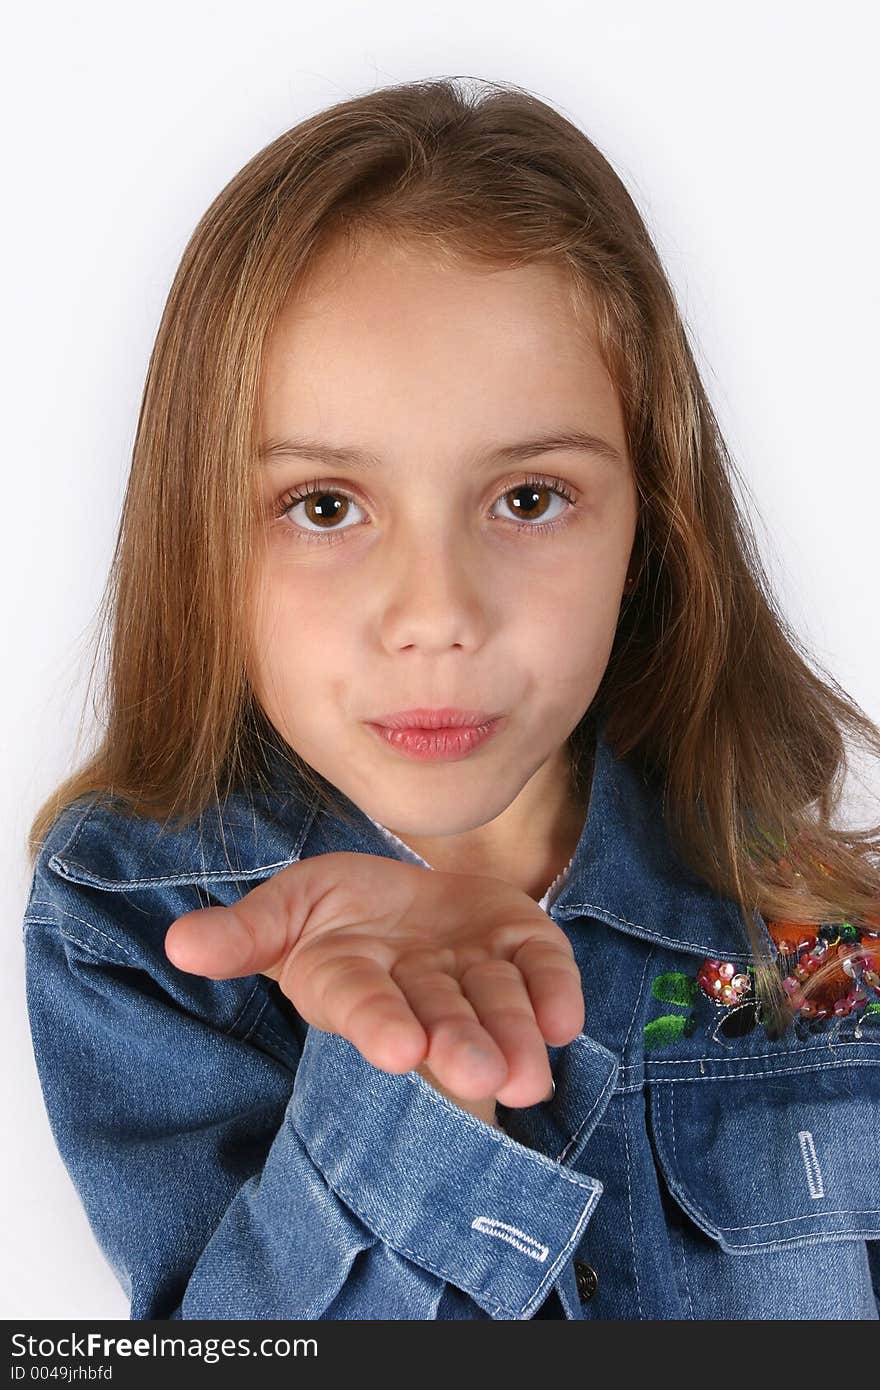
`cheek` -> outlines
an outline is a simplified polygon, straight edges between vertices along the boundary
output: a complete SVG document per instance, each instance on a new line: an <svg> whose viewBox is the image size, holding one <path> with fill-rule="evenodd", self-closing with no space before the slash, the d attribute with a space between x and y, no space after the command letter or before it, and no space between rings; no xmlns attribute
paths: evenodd
<svg viewBox="0 0 880 1390"><path fill-rule="evenodd" d="M328 585L310 584L304 574L291 575L289 567L276 564L270 565L253 612L254 641L249 676L255 692L271 717L309 708L322 687L326 688L329 667L341 644L337 606L328 594Z"/></svg>
<svg viewBox="0 0 880 1390"><path fill-rule="evenodd" d="M542 683L578 689L596 672L604 669L613 642L614 626L596 608L582 604L567 608L557 605L552 622L545 621L524 637L523 655L528 654L528 664L539 672Z"/></svg>
<svg viewBox="0 0 880 1390"><path fill-rule="evenodd" d="M561 707L579 701L584 691L591 692L596 688L610 657L619 616L621 560L616 555L608 563L597 554L593 564L582 546L574 564L558 566L553 574L531 572L526 581L507 602L510 630L515 633L520 660L539 677L541 685Z"/></svg>
<svg viewBox="0 0 880 1390"><path fill-rule="evenodd" d="M562 634L600 633L616 625L619 611L625 561L616 554L608 555L601 545L584 544L571 547L569 552L549 558L547 563L540 566L518 566L518 584L505 583L499 598L507 614L519 625L541 631L544 642L551 642Z"/></svg>
<svg viewBox="0 0 880 1390"><path fill-rule="evenodd" d="M257 620L259 630L289 643L292 637L298 642L311 644L323 635L324 647L331 646L339 630L339 613L344 610L333 576L305 563L296 563L295 558L286 553L293 543L279 541L271 555L264 580L262 604Z"/></svg>

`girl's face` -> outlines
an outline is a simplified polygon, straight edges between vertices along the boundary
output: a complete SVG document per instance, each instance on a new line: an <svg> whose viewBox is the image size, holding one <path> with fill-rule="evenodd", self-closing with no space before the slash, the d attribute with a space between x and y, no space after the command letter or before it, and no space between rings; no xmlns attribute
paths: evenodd
<svg viewBox="0 0 880 1390"><path fill-rule="evenodd" d="M569 306L564 272L547 266L493 272L447 267L414 253L377 246L349 261L327 255L307 290L287 306L267 346L260 412L262 450L287 438L311 443L295 455L277 448L259 464L269 539L256 625L253 688L268 718L295 751L370 816L392 829L440 868L444 849L476 865L483 851L519 853L556 833L571 802L565 741L592 701L610 656L637 519L637 497L618 398L598 354ZM390 712L452 706L504 715L499 732L468 755L453 761L413 761L385 742L366 722ZM597 447L510 448L576 433L596 437ZM320 456L320 445L370 456L369 462Z"/></svg>

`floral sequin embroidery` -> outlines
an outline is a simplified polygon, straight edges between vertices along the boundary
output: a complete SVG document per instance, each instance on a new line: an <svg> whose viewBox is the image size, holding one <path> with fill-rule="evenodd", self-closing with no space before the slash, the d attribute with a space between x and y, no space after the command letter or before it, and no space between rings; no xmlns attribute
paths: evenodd
<svg viewBox="0 0 880 1390"><path fill-rule="evenodd" d="M880 932L846 922L815 927L784 923L768 923L768 929L778 948L777 966L782 973L782 984L795 1015L794 1030L799 1040L849 1018L853 1038L861 1038L863 1023L880 1024ZM653 999L674 1008L643 1025L644 1049L655 1050L696 1032L709 1008L709 1034L719 1044L741 1036L762 1022L754 988L753 967L707 957L694 975L668 971L655 976L651 987ZM832 972L824 988L808 1000L803 993L803 984L819 966L839 957L839 969ZM860 941L863 949L854 958L847 953Z"/></svg>

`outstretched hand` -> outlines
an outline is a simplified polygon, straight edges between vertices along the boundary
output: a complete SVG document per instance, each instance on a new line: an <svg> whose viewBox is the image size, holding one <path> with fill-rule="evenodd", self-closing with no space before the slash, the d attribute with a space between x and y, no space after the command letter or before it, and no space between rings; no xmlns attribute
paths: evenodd
<svg viewBox="0 0 880 1390"><path fill-rule="evenodd" d="M276 981L302 1017L314 1027L346 1037L372 1065L392 1073L427 1069L451 1094L477 1101L491 1096L510 1108L544 1101L552 1086L546 1045L563 1046L583 1030L585 1011L580 975L568 938L533 900L512 885L492 877L442 872L375 855L336 851L296 862L264 881L230 907L212 907L187 913L173 922L165 936L165 952L177 968L218 980L259 973Z"/></svg>

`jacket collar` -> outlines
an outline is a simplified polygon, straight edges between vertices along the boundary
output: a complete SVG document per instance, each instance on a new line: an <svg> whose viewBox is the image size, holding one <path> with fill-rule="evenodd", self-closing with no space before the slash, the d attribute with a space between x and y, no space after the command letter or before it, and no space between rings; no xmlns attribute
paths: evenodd
<svg viewBox="0 0 880 1390"><path fill-rule="evenodd" d="M673 849L664 819L662 786L645 778L633 762L618 757L599 729L596 734L593 776L588 813L576 850L570 874L550 909L554 918L566 921L592 916L617 929L652 942L705 957L749 961L752 955L740 911L733 899L714 890L685 865ZM758 932L773 959L779 952L760 914L754 914Z"/></svg>
<svg viewBox="0 0 880 1390"><path fill-rule="evenodd" d="M350 827L319 806L317 797L300 786L287 763L270 754L270 790L235 792L184 830L169 830L156 820L120 815L86 797L62 816L61 846L48 857L48 867L65 879L112 891L191 883L210 889L213 883L236 881L242 896L252 885L302 858L338 850L394 856L393 845L360 808L336 791L352 818ZM747 961L752 957L737 906L694 875L675 854L664 824L662 787L647 780L633 763L616 757L600 728L596 730L594 763L588 811L566 881L548 910L555 921L570 922L593 917L628 935L702 957ZM760 915L756 914L758 930L772 958L779 954Z"/></svg>

